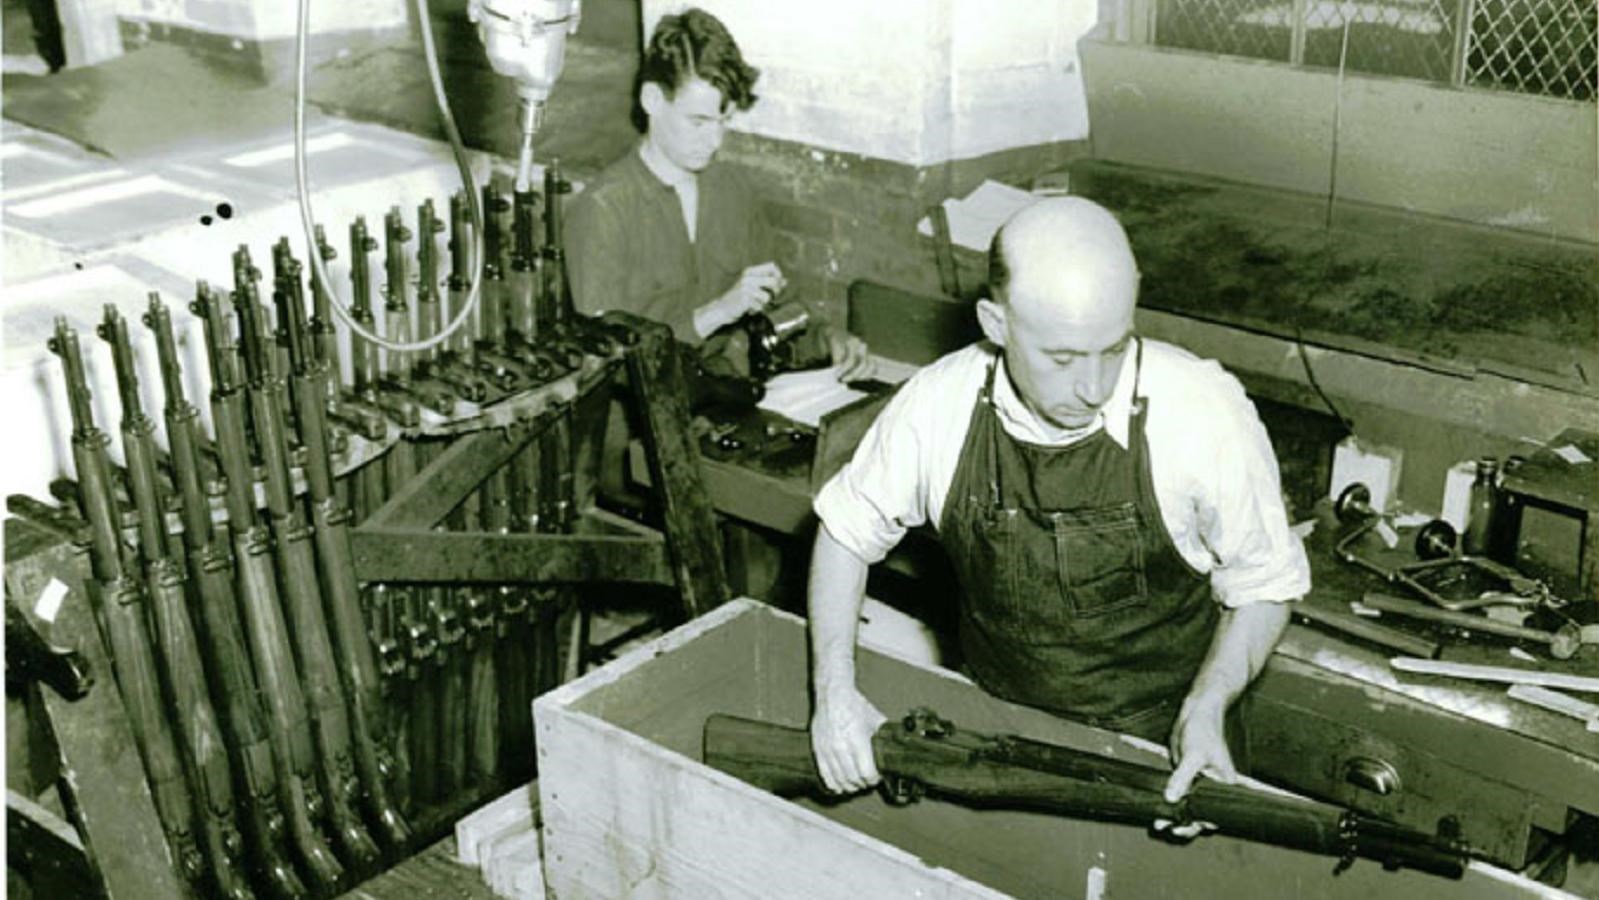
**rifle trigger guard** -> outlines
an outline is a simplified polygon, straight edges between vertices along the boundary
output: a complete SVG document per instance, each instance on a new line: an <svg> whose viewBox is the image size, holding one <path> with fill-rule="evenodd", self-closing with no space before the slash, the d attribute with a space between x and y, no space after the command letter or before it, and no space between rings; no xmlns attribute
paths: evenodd
<svg viewBox="0 0 1599 900"><path fill-rule="evenodd" d="M1357 857L1357 849L1359 825L1359 818L1353 813L1346 811L1340 816L1338 824L1338 842L1340 853L1338 861L1333 871L1335 876L1350 868L1354 863Z"/></svg>
<svg viewBox="0 0 1599 900"><path fill-rule="evenodd" d="M903 729L909 733L931 738L941 738L953 735L956 729L952 722L941 718L930 708L920 707L910 711L902 720Z"/></svg>
<svg viewBox="0 0 1599 900"><path fill-rule="evenodd" d="M891 806L906 806L916 802L924 796L925 792L921 783L915 780L895 775L884 775L881 784L881 788L884 799Z"/></svg>

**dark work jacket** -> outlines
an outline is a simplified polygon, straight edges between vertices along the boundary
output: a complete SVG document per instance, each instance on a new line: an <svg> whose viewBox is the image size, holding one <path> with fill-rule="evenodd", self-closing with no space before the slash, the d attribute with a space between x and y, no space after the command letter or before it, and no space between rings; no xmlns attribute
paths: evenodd
<svg viewBox="0 0 1599 900"><path fill-rule="evenodd" d="M729 290L746 267L772 260L769 229L759 213L754 195L736 170L713 161L698 177L697 240L690 242L676 191L649 171L635 147L607 168L571 202L565 237L571 286L578 311L591 313L603 310L627 311L669 325L679 340L699 344L692 322L693 309Z"/></svg>

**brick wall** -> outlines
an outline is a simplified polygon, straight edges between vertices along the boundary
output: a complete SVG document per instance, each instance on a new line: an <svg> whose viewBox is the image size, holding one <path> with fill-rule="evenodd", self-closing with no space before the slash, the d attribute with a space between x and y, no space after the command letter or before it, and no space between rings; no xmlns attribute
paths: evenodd
<svg viewBox="0 0 1599 900"><path fill-rule="evenodd" d="M930 166L915 166L756 135L730 133L718 159L741 170L758 193L763 210L775 232L777 261L791 280L790 296L814 300L831 321L842 323L848 284L857 279L869 279L907 290L930 294L941 293L933 240L916 233L917 222L935 204L950 196L963 196L987 178L1026 188L1037 175L1062 168L1070 161L1088 155L1086 142L1064 142L1023 148ZM984 275L981 254L957 251L961 295L967 298L977 296Z"/></svg>

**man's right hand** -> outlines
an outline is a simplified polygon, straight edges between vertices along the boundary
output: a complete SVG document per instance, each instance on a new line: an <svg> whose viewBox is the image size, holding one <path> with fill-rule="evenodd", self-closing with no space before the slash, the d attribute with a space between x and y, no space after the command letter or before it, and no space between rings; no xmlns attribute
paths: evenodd
<svg viewBox="0 0 1599 900"><path fill-rule="evenodd" d="M810 727L811 742L818 769L828 790L837 793L854 793L871 787L881 780L873 755L872 736L887 718L852 685L845 688L823 692L819 691Z"/></svg>
<svg viewBox="0 0 1599 900"><path fill-rule="evenodd" d="M699 309L696 314L696 322L703 334L707 335L738 320L748 313L763 310L786 285L786 280L776 262L766 262L746 268L728 291Z"/></svg>

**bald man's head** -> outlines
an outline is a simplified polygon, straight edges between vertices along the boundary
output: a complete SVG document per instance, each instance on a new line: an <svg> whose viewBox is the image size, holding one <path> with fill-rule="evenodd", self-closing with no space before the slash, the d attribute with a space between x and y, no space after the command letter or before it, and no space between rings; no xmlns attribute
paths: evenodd
<svg viewBox="0 0 1599 900"><path fill-rule="evenodd" d="M1061 427L1079 428L1091 422L1111 396L1132 338L1133 315L1138 289L1138 272L1126 235L1117 221L1106 209L1079 197L1044 199L1017 213L997 232L990 250L990 299L979 300L977 314L984 335L1004 352L1007 372L1023 400L1041 417Z"/></svg>
<svg viewBox="0 0 1599 900"><path fill-rule="evenodd" d="M989 284L992 299L1004 303L1016 295L1054 304L1135 303L1139 273L1124 230L1111 212L1083 197L1046 198L1016 213L996 232L988 252Z"/></svg>

